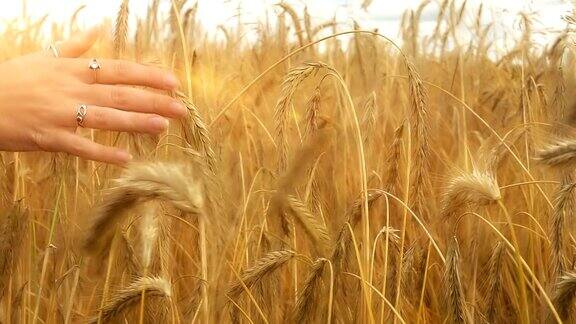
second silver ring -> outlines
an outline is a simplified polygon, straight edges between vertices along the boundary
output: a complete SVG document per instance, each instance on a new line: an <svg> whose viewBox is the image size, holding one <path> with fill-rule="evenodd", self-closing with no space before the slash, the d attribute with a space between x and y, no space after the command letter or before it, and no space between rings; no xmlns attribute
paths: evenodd
<svg viewBox="0 0 576 324"><path fill-rule="evenodd" d="M78 106L76 112L76 120L77 124L79 127L83 127L87 114L88 109L87 105L82 104Z"/></svg>

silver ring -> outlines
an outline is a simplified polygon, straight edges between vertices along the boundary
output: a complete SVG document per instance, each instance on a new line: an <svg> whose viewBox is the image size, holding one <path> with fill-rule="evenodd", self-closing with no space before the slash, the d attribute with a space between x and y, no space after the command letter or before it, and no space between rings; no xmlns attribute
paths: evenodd
<svg viewBox="0 0 576 324"><path fill-rule="evenodd" d="M56 44L50 44L48 48L49 52L50 50L51 52L55 58L59 58L60 54Z"/></svg>
<svg viewBox="0 0 576 324"><path fill-rule="evenodd" d="M87 114L87 105L82 104L78 106L76 112L76 121L78 126L83 127L84 122Z"/></svg>
<svg viewBox="0 0 576 324"><path fill-rule="evenodd" d="M98 70L102 69L101 68L101 65L96 58L92 58L89 63L88 65L89 69L93 71L94 75L94 83L97 83L97 76Z"/></svg>
<svg viewBox="0 0 576 324"><path fill-rule="evenodd" d="M89 66L88 66L91 70L95 71L101 69L101 65L98 61L97 59L93 58L90 61Z"/></svg>

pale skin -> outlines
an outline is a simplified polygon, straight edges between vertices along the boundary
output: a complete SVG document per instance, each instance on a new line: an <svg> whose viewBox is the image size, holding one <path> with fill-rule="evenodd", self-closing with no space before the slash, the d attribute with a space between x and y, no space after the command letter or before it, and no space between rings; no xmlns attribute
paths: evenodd
<svg viewBox="0 0 576 324"><path fill-rule="evenodd" d="M59 57L55 57L50 50L16 58L0 64L0 151L33 151L64 152L90 160L121 165L130 161L133 156L121 149L96 143L78 134L77 129L76 112L78 105L85 104L88 108L83 128L125 132L156 134L164 132L168 126L168 118L182 118L188 109L167 94L178 86L178 80L172 73L158 68L121 60L97 59L102 68L94 72L88 68L90 58L78 58L91 48L100 33L99 28L94 28L57 45Z"/></svg>

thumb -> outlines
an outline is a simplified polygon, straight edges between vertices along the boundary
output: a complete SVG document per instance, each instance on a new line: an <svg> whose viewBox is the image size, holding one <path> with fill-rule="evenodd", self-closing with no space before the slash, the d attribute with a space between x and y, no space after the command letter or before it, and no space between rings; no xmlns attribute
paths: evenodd
<svg viewBox="0 0 576 324"><path fill-rule="evenodd" d="M80 56L89 50L92 46L97 40L100 34L100 26L90 28L86 31L77 33L65 41L58 43L58 48L60 57L69 58L75 58Z"/></svg>

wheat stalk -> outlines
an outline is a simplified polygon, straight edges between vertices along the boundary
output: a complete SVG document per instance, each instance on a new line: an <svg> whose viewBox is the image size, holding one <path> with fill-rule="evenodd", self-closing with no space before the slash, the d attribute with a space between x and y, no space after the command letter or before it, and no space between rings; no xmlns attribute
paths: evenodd
<svg viewBox="0 0 576 324"><path fill-rule="evenodd" d="M443 282L445 302L445 305L449 323L468 323L469 319L460 275L459 264L459 257L458 244L455 236L453 237L450 243L446 257L446 261Z"/></svg>
<svg viewBox="0 0 576 324"><path fill-rule="evenodd" d="M346 259L352 242L351 234L348 228L348 223L353 230L362 219L363 201L363 196L362 198L357 199L348 210L346 217L346 222L342 225L332 251L330 260L336 269L340 269L342 261ZM382 196L383 192L377 191L379 192L371 192L367 194L368 202L368 207L370 208L376 200Z"/></svg>
<svg viewBox="0 0 576 324"><path fill-rule="evenodd" d="M426 201L426 195L429 191L431 187L429 175L429 160L430 156L429 137L429 126L427 100L427 94L419 75L411 62L406 61L408 72L409 86L411 103L410 122L411 134L415 137L411 171L410 188L412 189L410 197L410 201L415 207L415 212L419 215L426 215L428 208Z"/></svg>
<svg viewBox="0 0 576 324"><path fill-rule="evenodd" d="M153 299L161 298L162 299L169 299L172 295L172 288L170 282L163 278L159 277L141 277L136 280L127 287L116 292L108 299L100 310L101 315L92 318L88 323L98 323L100 319L103 323L107 323L113 320L135 308L141 301L144 295L148 303ZM148 306L151 312L158 313L158 309L152 309L152 306ZM160 306L155 303L154 307Z"/></svg>
<svg viewBox="0 0 576 324"><path fill-rule="evenodd" d="M562 320L567 321L570 315L570 313L576 293L576 273L572 272L567 272L559 278L555 288L555 293L553 301L558 313Z"/></svg>
<svg viewBox="0 0 576 324"><path fill-rule="evenodd" d="M296 256L295 252L288 250L282 250L268 253L256 261L253 266L242 271L239 279L231 284L228 289L227 295L232 301L238 298L245 289L250 289L254 286L260 283L285 265ZM230 307L230 315L232 322L238 322L238 313L236 307Z"/></svg>
<svg viewBox="0 0 576 324"><path fill-rule="evenodd" d="M291 233L290 226L287 217L287 204L286 197L294 186L297 180L305 177L308 168L322 151L329 145L332 135L332 128L327 126L327 122L320 124L318 129L307 143L300 148L293 160L289 168L278 181L278 189L271 199L269 211L269 215L276 215L280 217L280 225L283 232L287 236Z"/></svg>
<svg viewBox="0 0 576 324"><path fill-rule="evenodd" d="M305 44L303 36L304 32L300 23L300 21L298 15L294 9L289 4L282 2L277 5L279 6L286 12L287 12L291 19L293 23L295 28L295 32L299 42L300 46L304 46Z"/></svg>
<svg viewBox="0 0 576 324"><path fill-rule="evenodd" d="M372 4L373 0L363 0L361 5L362 9L367 10L370 5Z"/></svg>
<svg viewBox="0 0 576 324"><path fill-rule="evenodd" d="M403 254L401 263L400 274L401 278L406 278L402 280L400 289L398 291L403 298L407 300L408 292L415 291L414 286L414 278L417 274L414 266L416 257L416 245L411 245Z"/></svg>
<svg viewBox="0 0 576 324"><path fill-rule="evenodd" d="M183 31L184 30L185 31L185 35L189 35L190 32L192 32L196 23L196 15L198 11L198 2L196 2L192 8L187 9L184 15Z"/></svg>
<svg viewBox="0 0 576 324"><path fill-rule="evenodd" d="M501 198L499 187L497 181L491 173L483 172L475 169L471 172L460 172L460 174L450 179L443 193L442 204L442 216L447 217L453 215L459 208L467 204L478 206L488 204Z"/></svg>
<svg viewBox="0 0 576 324"><path fill-rule="evenodd" d="M336 24L335 20L332 20L318 25L313 28L311 32L311 38L313 38L319 33L325 29L330 28L336 29L337 23Z"/></svg>
<svg viewBox="0 0 576 324"><path fill-rule="evenodd" d="M313 264L304 282L302 287L298 292L296 303L292 312L292 318L294 323L307 323L313 321L315 312L321 299L320 292L322 285L322 278L328 262L329 261L323 258L318 258Z"/></svg>
<svg viewBox="0 0 576 324"><path fill-rule="evenodd" d="M114 33L114 56L117 58L121 57L125 51L126 47L128 32L129 5L129 0L122 0L120 8L118 12Z"/></svg>
<svg viewBox="0 0 576 324"><path fill-rule="evenodd" d="M304 9L304 28L306 32L307 37L307 41L308 43L312 43L313 42L312 33L312 18L309 11L307 5ZM314 50L312 47L311 51L314 52Z"/></svg>
<svg viewBox="0 0 576 324"><path fill-rule="evenodd" d="M11 210L0 218L0 300L1 300L8 288L8 283L14 272L21 256L22 244L22 239L25 235L28 224L28 212L18 203L16 203Z"/></svg>
<svg viewBox="0 0 576 324"><path fill-rule="evenodd" d="M159 228L158 227L158 219L155 213L156 209L155 206L150 206L150 208L146 208L140 224L141 242L141 257L143 269L145 274L148 274L148 269L151 263L153 255L154 248L158 237Z"/></svg>
<svg viewBox="0 0 576 324"><path fill-rule="evenodd" d="M278 147L279 152L278 165L278 169L283 172L286 168L288 156L286 139L285 138L287 113L291 103L293 95L300 84L311 75L323 68L328 68L327 64L320 62L309 62L290 70L284 78L281 87L281 94L276 104L274 116L276 126L275 141Z"/></svg>
<svg viewBox="0 0 576 324"><path fill-rule="evenodd" d="M389 241L395 248L399 248L398 242L399 244L400 242L400 236L397 234L401 231L399 230L389 226L385 226L379 231L379 235L386 237L387 236Z"/></svg>
<svg viewBox="0 0 576 324"><path fill-rule="evenodd" d="M555 142L550 144L544 148L538 151L536 158L540 163L553 167L564 168L571 168L576 161L576 140L568 138L563 138L565 139L560 139Z"/></svg>
<svg viewBox="0 0 576 324"><path fill-rule="evenodd" d="M148 9L147 17L146 21L148 22L147 32L149 36L151 37L147 40L148 44L154 40L157 33L158 12L159 10L160 0L153 0Z"/></svg>
<svg viewBox="0 0 576 324"><path fill-rule="evenodd" d="M117 224L121 224L126 217L125 212L140 202L155 199L161 199L170 203L175 207L184 212L199 215L203 205L203 198L197 183L189 181L183 169L179 166L162 163L147 163L145 164L134 164L127 168L120 178L116 179L113 183L113 187L107 190L101 203L98 205L84 245L87 250L95 254L100 254L110 246Z"/></svg>
<svg viewBox="0 0 576 324"><path fill-rule="evenodd" d="M362 125L364 134L364 139L363 139L366 144L369 140L373 135L374 129L376 122L376 116L377 112L376 103L376 93L372 92L368 97L364 104L363 109L364 113L362 121Z"/></svg>
<svg viewBox="0 0 576 324"><path fill-rule="evenodd" d="M309 137L319 128L318 123L318 116L320 107L321 99L321 92L319 87L316 87L314 93L310 98L307 105L306 114L306 122L307 120L305 131L305 137Z"/></svg>
<svg viewBox="0 0 576 324"><path fill-rule="evenodd" d="M22 323L21 319L21 315L19 311L21 307L24 295L25 290L28 285L28 282L25 282L20 288L17 292L12 301L11 308L12 312L11 319L11 323Z"/></svg>
<svg viewBox="0 0 576 324"><path fill-rule="evenodd" d="M571 176L563 178L562 182L556 193L555 192L550 238L552 249L552 260L553 272L555 276L560 276L563 272L565 268L564 250L563 252L564 241L565 221L566 217L573 217L575 202L574 189L576 185Z"/></svg>
<svg viewBox="0 0 576 324"><path fill-rule="evenodd" d="M214 151L212 147L212 143L209 130L201 117L197 108L188 96L177 90L175 95L177 96L188 109L188 114L183 124L184 137L188 143L192 145L194 149L201 150L205 155L207 164L211 171L215 173L216 159Z"/></svg>
<svg viewBox="0 0 576 324"><path fill-rule="evenodd" d="M255 264L251 267L242 271L239 280L231 284L227 294L231 297L238 297L244 290L244 286L249 289L255 284L259 282L264 278L277 270L283 266L295 256L297 256L295 252L287 250L280 251L275 251L267 254L255 262Z"/></svg>
<svg viewBox="0 0 576 324"><path fill-rule="evenodd" d="M557 82L554 93L554 98L552 104L554 108L551 116L553 121L558 122L566 121L573 116L569 116L571 112L567 109L566 92L566 87L564 75L563 71L563 67L560 65L557 70ZM563 48L562 43L564 43L563 39L559 38L560 47ZM555 132L559 135L560 135L560 132ZM561 54L557 56L561 57Z"/></svg>
<svg viewBox="0 0 576 324"><path fill-rule="evenodd" d="M472 161L473 167L483 172L494 174L497 170L497 169L504 159L506 153L508 153L508 148L518 141L525 132L523 129L511 132L509 136L504 140L497 139L492 137L484 141L484 142L478 150L478 159Z"/></svg>
<svg viewBox="0 0 576 324"><path fill-rule="evenodd" d="M131 274L141 274L142 270L141 262L136 253L134 247L130 241L127 232L123 231L120 236L121 240L121 246L118 258L118 260L125 263L118 265L121 267L126 267L128 264L128 269Z"/></svg>
<svg viewBox="0 0 576 324"><path fill-rule="evenodd" d="M502 291L502 271L504 258L503 257L504 248L502 243L498 242L495 246L488 262L487 277L486 312L486 316L488 323L495 323L496 315L499 308L498 302Z"/></svg>
<svg viewBox="0 0 576 324"><path fill-rule="evenodd" d="M181 44L178 40L180 33L180 29L181 13L184 6L187 0L170 0L170 15L169 19L171 35L172 38L171 49L173 53L178 53L181 49Z"/></svg>
<svg viewBox="0 0 576 324"><path fill-rule="evenodd" d="M404 130L404 122L394 131L394 139L387 153L386 162L385 180L383 182L383 186L384 190L397 195L399 194L400 186L400 178L399 169L401 157L402 142L402 138Z"/></svg>
<svg viewBox="0 0 576 324"><path fill-rule="evenodd" d="M86 5L81 5L75 10L70 19L70 30L72 31L76 31L77 29L77 24L76 24L78 16L82 10L83 11L86 7Z"/></svg>
<svg viewBox="0 0 576 324"><path fill-rule="evenodd" d="M326 227L319 219L310 212L303 202L293 195L286 196L287 204L295 218L302 224L305 229L307 234L313 239L315 244L319 246L318 250L323 253L328 250L331 240Z"/></svg>

